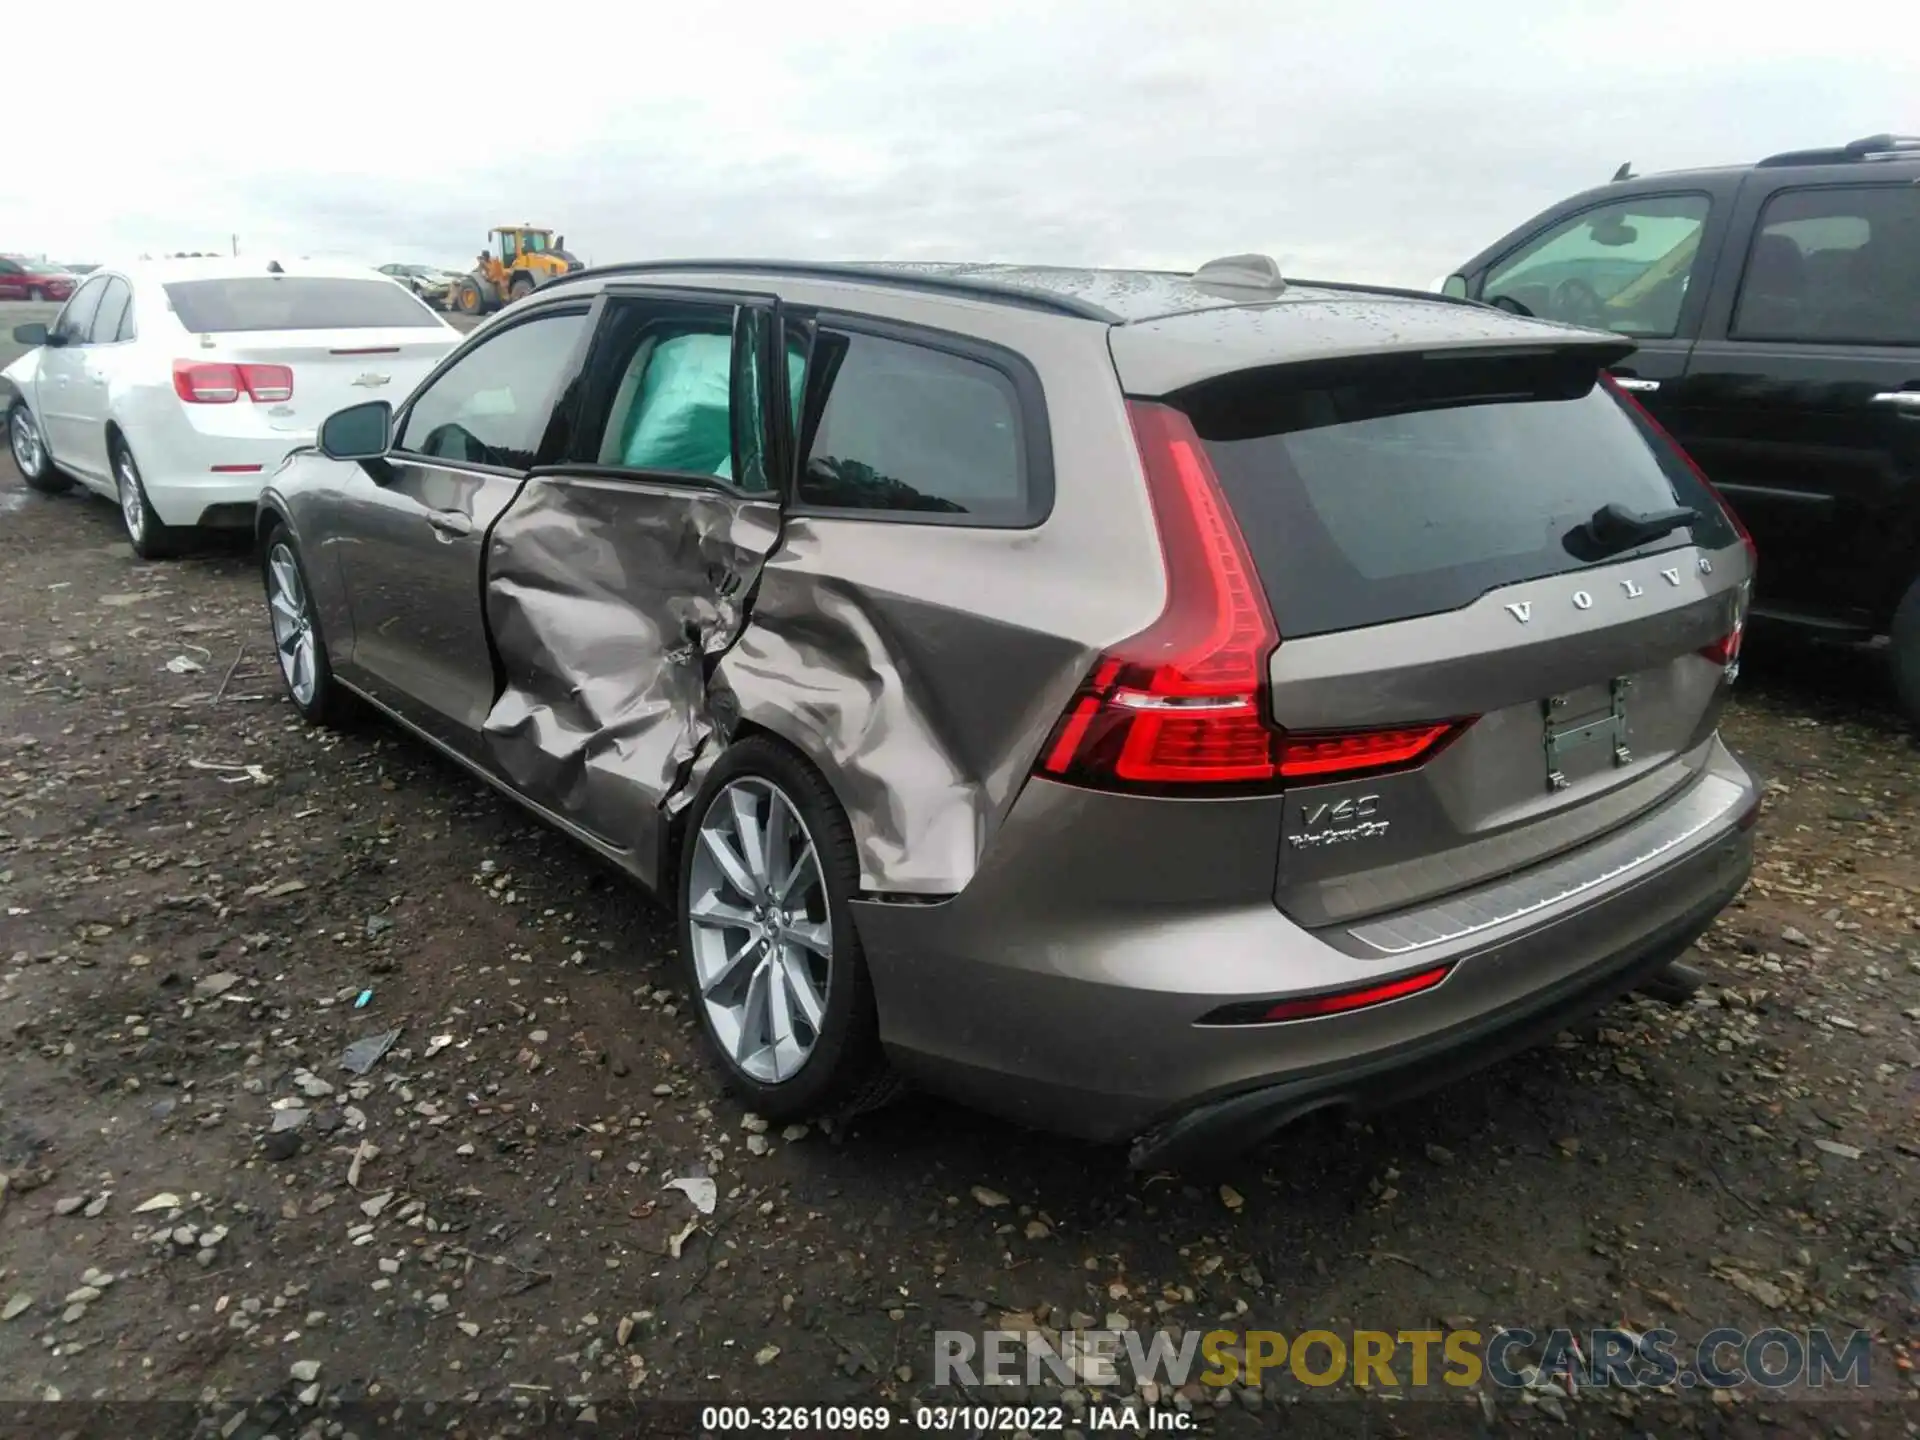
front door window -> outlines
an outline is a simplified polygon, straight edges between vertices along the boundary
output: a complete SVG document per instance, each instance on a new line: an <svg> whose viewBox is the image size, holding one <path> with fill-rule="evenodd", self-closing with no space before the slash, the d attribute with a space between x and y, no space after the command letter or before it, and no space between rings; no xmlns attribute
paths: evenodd
<svg viewBox="0 0 1920 1440"><path fill-rule="evenodd" d="M1586 210L1535 237L1491 268L1480 298L1528 315L1645 338L1669 337L1677 331L1681 308L1695 268L1711 202L1704 194L1632 197Z"/></svg>

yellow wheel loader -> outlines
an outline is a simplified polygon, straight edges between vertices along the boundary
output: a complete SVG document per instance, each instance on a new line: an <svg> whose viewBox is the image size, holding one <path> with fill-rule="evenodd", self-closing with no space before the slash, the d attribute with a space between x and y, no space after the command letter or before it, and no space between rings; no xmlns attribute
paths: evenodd
<svg viewBox="0 0 1920 1440"><path fill-rule="evenodd" d="M488 249L481 252L473 269L450 286L446 308L476 316L496 310L571 270L583 267L555 243L551 229L529 225L506 225L490 230Z"/></svg>

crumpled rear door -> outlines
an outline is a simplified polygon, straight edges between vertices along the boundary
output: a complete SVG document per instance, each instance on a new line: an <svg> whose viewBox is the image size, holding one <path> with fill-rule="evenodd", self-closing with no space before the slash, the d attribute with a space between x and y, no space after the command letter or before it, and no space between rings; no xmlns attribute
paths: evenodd
<svg viewBox="0 0 1920 1440"><path fill-rule="evenodd" d="M769 459L774 415L766 396L775 307L770 297L636 290L607 297L581 389L570 462L537 470L495 528L488 558L485 603L502 685L483 731L491 763L523 794L591 839L646 882L658 885L666 816L663 807L715 726L706 701L711 664L738 638L758 572L780 536L781 510Z"/></svg>

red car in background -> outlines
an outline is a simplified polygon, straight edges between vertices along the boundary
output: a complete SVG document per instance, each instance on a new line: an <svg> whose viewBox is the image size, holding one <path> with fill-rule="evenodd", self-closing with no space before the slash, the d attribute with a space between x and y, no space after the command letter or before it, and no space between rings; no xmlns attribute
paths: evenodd
<svg viewBox="0 0 1920 1440"><path fill-rule="evenodd" d="M47 262L31 260L19 255L0 254L0 300L33 300L66 301L77 286L79 277Z"/></svg>

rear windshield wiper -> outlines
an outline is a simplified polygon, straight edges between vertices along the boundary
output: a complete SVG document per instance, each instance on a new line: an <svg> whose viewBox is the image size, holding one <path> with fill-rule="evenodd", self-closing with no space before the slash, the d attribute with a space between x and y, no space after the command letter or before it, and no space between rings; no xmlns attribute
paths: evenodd
<svg viewBox="0 0 1920 1440"><path fill-rule="evenodd" d="M1648 512L1636 512L1614 501L1596 510L1588 520L1568 533L1564 542L1569 552L1584 560L1592 561L1618 554L1662 537L1677 529L1698 523L1703 517L1695 508L1683 506Z"/></svg>

